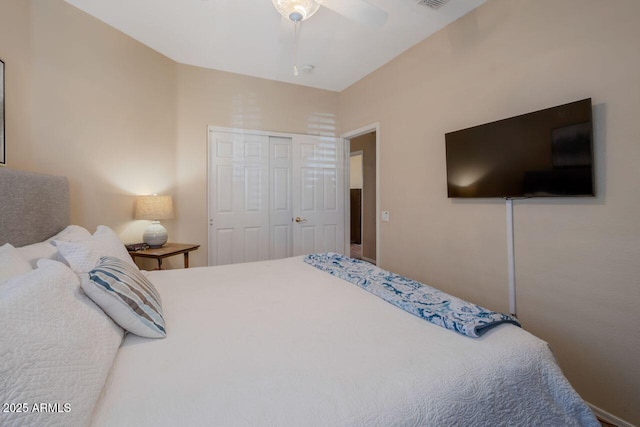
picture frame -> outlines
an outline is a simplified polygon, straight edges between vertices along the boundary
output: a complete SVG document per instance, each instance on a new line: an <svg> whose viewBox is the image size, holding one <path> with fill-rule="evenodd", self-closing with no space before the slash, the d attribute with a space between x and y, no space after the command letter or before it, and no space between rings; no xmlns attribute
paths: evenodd
<svg viewBox="0 0 640 427"><path fill-rule="evenodd" d="M5 131L5 67L5 63L0 59L0 166L6 165L6 154Z"/></svg>

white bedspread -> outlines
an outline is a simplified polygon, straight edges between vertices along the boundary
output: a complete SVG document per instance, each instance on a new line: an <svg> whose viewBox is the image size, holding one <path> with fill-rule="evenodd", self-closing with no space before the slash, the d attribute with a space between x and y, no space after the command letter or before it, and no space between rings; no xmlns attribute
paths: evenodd
<svg viewBox="0 0 640 427"><path fill-rule="evenodd" d="M351 426L485 426L599 425L560 371L546 343L513 325L500 325L480 338L468 338L412 316L358 287L309 266L300 258L209 268L150 272L149 277L161 293L168 334L165 340L152 340L129 335L124 341L94 415L93 426Z"/></svg>

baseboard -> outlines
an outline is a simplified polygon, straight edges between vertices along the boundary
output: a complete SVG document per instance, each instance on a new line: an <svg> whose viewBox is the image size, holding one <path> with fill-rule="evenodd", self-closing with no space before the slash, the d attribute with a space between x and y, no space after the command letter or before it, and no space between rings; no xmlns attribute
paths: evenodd
<svg viewBox="0 0 640 427"><path fill-rule="evenodd" d="M613 424L619 427L636 427L636 426L617 417L587 402L588 405L596 416L602 420L608 423Z"/></svg>
<svg viewBox="0 0 640 427"><path fill-rule="evenodd" d="M372 259L362 256L362 259L372 264L376 265L376 260L374 259Z"/></svg>

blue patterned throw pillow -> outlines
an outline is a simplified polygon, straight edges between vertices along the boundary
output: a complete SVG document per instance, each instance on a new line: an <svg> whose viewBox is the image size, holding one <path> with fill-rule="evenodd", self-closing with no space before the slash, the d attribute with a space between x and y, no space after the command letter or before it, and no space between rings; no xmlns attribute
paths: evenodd
<svg viewBox="0 0 640 427"><path fill-rule="evenodd" d="M96 266L82 279L82 289L109 316L124 329L136 335L149 338L162 338L166 336L165 324L162 312L160 295L151 283L137 268L126 262L114 257L102 257Z"/></svg>

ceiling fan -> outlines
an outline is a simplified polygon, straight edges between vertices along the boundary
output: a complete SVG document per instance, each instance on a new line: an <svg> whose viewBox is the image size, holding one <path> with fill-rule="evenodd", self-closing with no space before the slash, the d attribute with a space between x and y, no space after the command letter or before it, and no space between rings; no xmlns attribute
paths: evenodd
<svg viewBox="0 0 640 427"><path fill-rule="evenodd" d="M374 6L363 0L271 0L278 11L285 19L294 23L294 67L293 72L296 77L299 73L297 62L297 50L299 27L301 22L311 17L322 6L326 7L354 21L368 26L379 27L384 25L388 17L388 13L378 7Z"/></svg>

